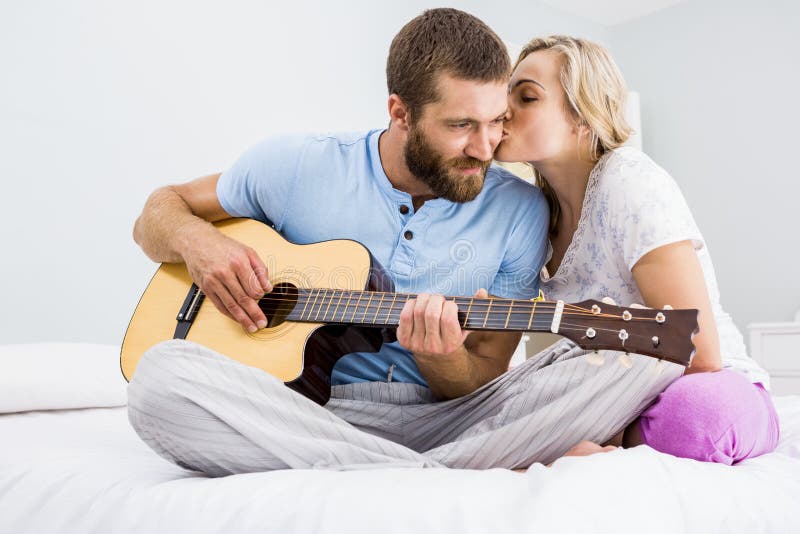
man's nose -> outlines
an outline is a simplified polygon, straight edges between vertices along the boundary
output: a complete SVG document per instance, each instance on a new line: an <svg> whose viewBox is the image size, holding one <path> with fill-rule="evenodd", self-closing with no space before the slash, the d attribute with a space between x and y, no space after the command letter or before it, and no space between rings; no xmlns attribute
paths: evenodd
<svg viewBox="0 0 800 534"><path fill-rule="evenodd" d="M488 161L492 159L494 150L499 142L501 132L498 132L498 135L493 135L488 128L479 128L471 137L470 142L465 153L469 156L484 161Z"/></svg>

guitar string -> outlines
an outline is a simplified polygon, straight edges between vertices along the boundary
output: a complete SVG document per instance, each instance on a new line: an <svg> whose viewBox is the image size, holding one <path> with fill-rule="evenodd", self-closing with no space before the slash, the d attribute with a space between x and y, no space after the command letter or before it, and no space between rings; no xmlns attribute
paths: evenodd
<svg viewBox="0 0 800 534"><path fill-rule="evenodd" d="M477 304L483 302L502 303L533 306L535 302L537 306L555 306L557 303L553 301L533 301L520 299L509 299L486 297L446 296L444 299L451 302L455 299L466 300L475 300ZM328 300L337 298L337 293L329 294L329 293L313 295L311 294L304 294L292 295L293 298L287 299L279 298L288 295L287 293L268 293L259 300L287 300L318 299L323 298ZM394 298L395 303L405 302L419 296L414 294L407 294L376 292L371 292L366 291L354 293L357 299L370 295L374 298L387 295L391 296L395 295L408 298L402 299ZM568 303L564 303L565 308L584 311L592 313L591 309L581 307ZM352 298L353 294L342 293L340 299Z"/></svg>
<svg viewBox="0 0 800 534"><path fill-rule="evenodd" d="M472 327L459 323L460 327L465 330L491 330L495 329L499 330L534 331L548 331L551 323L548 321L538 323L534 322L530 325L531 330L528 330L528 323L524 321L517 324L511 324L505 325L504 321L496 323L489 323L485 326L481 325L476 325ZM561 323L559 329L559 333L565 331L586 332L587 328L585 325L579 325L572 323ZM628 338L646 339L650 340L652 336L645 334L639 334L635 332L628 332ZM591 327L597 332L606 332L618 334L619 330L610 328L596 327ZM332 321L321 321L307 320L299 321L289 320L289 322L303 322L307 323L324 322L336 323ZM397 327L396 323L388 324L384 326L388 326Z"/></svg>
<svg viewBox="0 0 800 534"><path fill-rule="evenodd" d="M353 308L349 306L334 314L329 308L315 312L311 311L307 313L300 312L296 315L294 320L310 322L337 322L336 319L345 319L351 314L351 320L339 321L340 322L357 324L361 323L378 324L382 321L393 320L399 320L401 311L396 309L388 310L375 306ZM501 311L509 312L509 308L505 310L495 310L499 312L488 317L487 324L510 324L521 325L540 322L544 324L551 324L553 315L543 316L538 316L534 313L532 319L521 311L511 310L510 314L506 313L505 320ZM638 323L644 322L661 324L654 318L632 318L627 321L620 316L605 316L570 313L566 312L561 316L565 318L594 318L619 321L623 324ZM290 315L296 308L278 307L271 315ZM471 320L480 321L484 314L474 309L469 315ZM378 317L371 321L364 320L370 315ZM459 314L466 315L461 310Z"/></svg>
<svg viewBox="0 0 800 534"><path fill-rule="evenodd" d="M363 302L344 302L336 301L335 305L327 298L328 302L314 301L312 309L308 311L308 316L336 315L330 311L332 307L341 308L342 317L350 313L360 314L379 313L382 318L386 310L390 313L396 313L399 302L363 305ZM509 313L514 314L531 312L535 316L536 311L547 312L556 310L558 306L548 305L542 305L526 307L516 303L499 303L495 301L490 304L476 302L472 305L470 314L478 314L483 312L485 307L487 312L490 307L496 314ZM565 310L562 315L566 317L590 317L620 320L627 322L640 321L657 321L655 317L638 317L632 315L630 319L626 320L620 315L606 313L580 312L569 311ZM285 302L292 304L291 308L279 307L278 311L293 311L299 306L313 301L315 299L294 299L262 298L258 303ZM319 308L317 312L313 312L314 306ZM459 312L464 313L460 308Z"/></svg>
<svg viewBox="0 0 800 534"><path fill-rule="evenodd" d="M363 317L374 312L376 318L373 323L378 324L378 317L384 317L382 310L384 306L382 302L373 307L370 303L375 295L393 295L394 298L385 316L385 321L398 318L394 316L398 302L396 296L417 297L412 294L373 292L358 290L342 290L327 288L313 288L299 298L277 298L273 295L266 296L259 300L259 304L273 302L287 302L292 304L292 309L280 308L275 312L292 312L300 304L314 302L306 318L300 316L300 320L311 321L312 314L317 321L322 314L322 322L334 322L335 314L329 312L337 295L339 296L334 312L338 310L344 300L345 305L342 309L342 318L349 312L349 308L353 307L353 318L360 313ZM513 327L519 328L530 323L532 327L536 319L536 310L547 312L557 309L557 305L551 301L517 301L512 299L490 298L479 298L463 297L449 297L446 301L463 300L471 300L470 313L474 310L476 314L482 313L483 307L492 308L499 314L504 312L508 314L506 321L495 317L491 321L500 320L504 326L512 326L511 314L531 312L534 317L526 321L515 316L513 320ZM595 313L588 309L565 303L563 317L589 317L624 320L623 316L606 313ZM655 317L639 317L633 316L625 322L655 321ZM372 295L366 307L362 307L361 295ZM352 302L352 294L359 295L357 303ZM315 315L313 311L317 304L319 308ZM310 294L315 290L319 291L317 295ZM491 327L500 325L492 322ZM348 323L359 323L354 321L344 321ZM332 315L330 319L326 319L328 314ZM201 290L200 295L206 296ZM540 318L546 321L549 318Z"/></svg>
<svg viewBox="0 0 800 534"><path fill-rule="evenodd" d="M337 294L341 295L342 299L355 295L359 295L360 300L361 295L382 296L393 296L393 299L396 303L398 297L407 297L405 301L418 297L418 294L400 293L359 290L342 289L331 288L298 288L302 291L306 291L305 295L298 292L297 301L301 298L318 299L318 298L331 299L336 298ZM444 299L452 302L455 299L476 299L480 302L476 304L481 305L480 301L488 301L492 303L507 303L516 306L531 306L544 307L557 305L554 301L537 301L518 299L507 299L499 297L487 297L449 296ZM589 313L596 315L592 310L569 303L564 303L564 308ZM271 300L276 301L280 300L268 294L263 297L259 300ZM314 291L318 291L316 295L311 294ZM279 295L286 295L286 293L276 293ZM295 299L282 299L292 301ZM201 295L206 293L200 291Z"/></svg>
<svg viewBox="0 0 800 534"><path fill-rule="evenodd" d="M551 322L548 318L540 318L531 322L523 320L519 321L516 320L507 322L503 320L495 321L488 321L484 324L471 326L464 324L458 323L464 329L473 329L484 328L488 330L495 328L500 329L518 329L523 330L529 326L533 329L549 330ZM299 319L290 319L289 322L324 323L338 323L332 319L326 319L322 317ZM588 327L584 325L562 322L560 325L559 331L565 330L586 331ZM399 315L394 314L390 314L386 317L384 325L389 326L396 326L399 321ZM617 333L621 330L596 326L593 329L597 332L604 332ZM645 334L639 334L635 332L628 332L629 338L634 337L639 338L648 339L652 336ZM358 322L345 321L344 323L358 325ZM377 325L381 323L376 321L367 323ZM371 310L367 310L366 313L371 313ZM391 325L387 321L393 321Z"/></svg>
<svg viewBox="0 0 800 534"><path fill-rule="evenodd" d="M352 313L353 317L360 315L363 317L372 314L388 320L389 318L398 319L400 315L401 311L396 308L388 308L384 311L383 306L371 305L366 306L350 305L341 306L341 303L337 303L336 307L331 313L332 304L326 304L324 311L320 308L315 314L312 308L307 314L304 310L300 312L299 320L323 319L333 321L337 316L343 318ZM654 317L632 317L627 321L621 316L605 314L606 315L594 314L584 314L569 312L563 312L562 317L587 317L608 318L622 321L629 323L635 320L639 321L658 322ZM508 306L509 307L499 309L498 314L493 315L490 319L505 322L505 320L496 316L503 315L499 311L506 312L509 322L514 321L519 321L522 323L526 323L531 320L523 317L518 317L520 313L533 310L517 310L516 307ZM289 307L278 307L275 311L276 316L279 313L289 314L296 310L299 306L293 306ZM535 311L533 314L533 321L540 320L551 322L552 316L547 317L536 317ZM335 313L337 308L342 308L341 314ZM283 302L288 302L293 303L294 301L288 299ZM460 309L458 313L464 313ZM476 315L480 313L476 311ZM372 322L377 323L377 320ZM331 319L324 319L328 317Z"/></svg>
<svg viewBox="0 0 800 534"><path fill-rule="evenodd" d="M506 311L510 308L517 309L521 311L531 311L539 309L545 311L557 309L557 304L552 301L537 301L534 305L533 301L493 298L465 297L446 297L445 302L454 302L454 299L462 299L461 304L467 304L470 299L474 299L472 303L473 307L479 309L483 306ZM363 302L360 296L354 304L351 298L347 298L343 295L337 300L336 295L324 294L322 295L300 295L296 298L280 298L276 296L267 295L259 299L259 303L266 302L279 302L302 303L314 301L314 306L320 305L330 307L334 301L339 305L343 301L348 308L354 305L363 310ZM581 315L588 315L599 317L617 318L622 316L602 312L597 314L590 309L564 303L564 314ZM407 302L402 300L394 299L391 304L385 301L378 307L382 308L386 305L393 306ZM394 295L394 293L369 292L361 292L365 295ZM649 320L654 318L632 316L631 319L642 319ZM658 310L650 308L654 311L680 311L678 310ZM638 311L649 308L630 308ZM366 307L372 309L371 304ZM412 297L417 295L406 295ZM327 305L323 302L327 300Z"/></svg>
<svg viewBox="0 0 800 534"><path fill-rule="evenodd" d="M393 295L407 297L406 301L418 296L417 294L384 292L327 288L300 288L308 292L301 297L309 299L334 299L340 293L343 300L346 296L359 295ZM445 297L446 302L456 299L467 300L472 299L477 301L472 305L495 307L499 302L500 305L519 306L523 307L527 306L546 309L554 309L557 304L553 301L537 301L518 299L508 299L497 297L477 297L458 296L454 297ZM564 308L597 316L602 314L593 313L592 309L579 306L569 303L564 303ZM609 304L607 305L622 308L638 309L622 306ZM317 295L312 295L312 291L318 291ZM263 299L270 299L266 295ZM611 317L615 315L607 314Z"/></svg>
<svg viewBox="0 0 800 534"><path fill-rule="evenodd" d="M352 290L328 288L312 288L303 290L308 292L302 297L309 298L335 298L337 294L341 294L343 299L347 296L360 295L373 295L373 298L380 295L396 296L395 300L401 300L396 297L406 297L405 301L418 297L418 294L385 292L358 290ZM471 299L475 299L479 301L489 301L493 303L514 303L514 305L524 305L533 306L534 302L540 306L549 305L554 306L557 304L553 301L535 301L519 299L507 299L499 297L489 297L447 296L445 300L461 299L466 300ZM569 303L564 303L565 309L568 308L592 313L591 309L585 308ZM314 290L319 292L315 295L311 294Z"/></svg>
<svg viewBox="0 0 800 534"><path fill-rule="evenodd" d="M341 317L351 313L358 315L373 314L378 314L383 318L387 312L390 315L398 312L397 303L369 304L365 306L361 303L344 303L336 301L335 308L341 308ZM537 311L548 312L555 310L556 306L540 306L525 308L516 304L488 304L474 303L471 309L470 316L474 310L475 315L482 313L485 306L487 312L491 308L495 316L505 313L515 315L531 312L535 316ZM632 316L627 320L621 315L602 313L598 314L564 311L562 317L590 317L617 320L628 322L657 322L656 317L642 317ZM312 317L329 316L333 317L338 314L332 312L330 308L334 308L334 304L329 301L329 303L315 302L307 314L301 311L301 315L307 315L306 319ZM259 302L286 302L293 305L288 308L279 306L276 311L291 313L301 304L306 304L305 300L283 299L276 299L263 299ZM319 308L315 314L313 310L315 306ZM460 308L459 313L464 313Z"/></svg>

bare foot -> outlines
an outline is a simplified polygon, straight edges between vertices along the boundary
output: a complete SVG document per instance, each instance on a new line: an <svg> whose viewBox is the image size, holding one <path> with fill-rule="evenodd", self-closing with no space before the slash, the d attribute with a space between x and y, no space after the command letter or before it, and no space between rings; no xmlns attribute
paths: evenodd
<svg viewBox="0 0 800 534"><path fill-rule="evenodd" d="M590 441L582 441L567 451L563 456L587 456L593 454L610 452L618 448L618 447L611 445L602 446ZM523 473L527 471L527 468L516 468L511 471ZM547 465L547 467L551 467L552 463Z"/></svg>
<svg viewBox="0 0 800 534"><path fill-rule="evenodd" d="M613 445L618 447L623 445L623 441L626 429L624 429L604 443L602 444L605 446L609 445Z"/></svg>
<svg viewBox="0 0 800 534"><path fill-rule="evenodd" d="M610 452L618 448L612 445L602 446L590 441L582 441L567 451L563 456L586 456L597 453Z"/></svg>

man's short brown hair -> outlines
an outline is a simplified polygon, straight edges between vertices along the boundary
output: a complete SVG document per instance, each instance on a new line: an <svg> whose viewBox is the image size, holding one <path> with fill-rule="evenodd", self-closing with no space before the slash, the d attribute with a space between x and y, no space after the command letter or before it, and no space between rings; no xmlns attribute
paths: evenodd
<svg viewBox="0 0 800 534"><path fill-rule="evenodd" d="M507 50L501 39L484 22L469 14L449 7L427 10L406 24L392 41L387 62L387 82L389 93L399 95L410 112L412 121L420 116L424 105L438 100L436 85L440 74L445 73L461 79L487 82L507 80L510 74L511 66Z"/></svg>

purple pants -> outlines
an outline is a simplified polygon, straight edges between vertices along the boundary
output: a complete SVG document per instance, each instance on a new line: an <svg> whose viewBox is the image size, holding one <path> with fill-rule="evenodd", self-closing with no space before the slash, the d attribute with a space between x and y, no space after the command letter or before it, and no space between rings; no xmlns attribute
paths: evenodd
<svg viewBox="0 0 800 534"><path fill-rule="evenodd" d="M729 369L711 373L696 373L683 376L674 381L639 418L639 429L644 443L659 451L680 457L729 465L773 451L777 444L779 436L778 418L770 396L760 383L753 384L744 376Z"/></svg>

